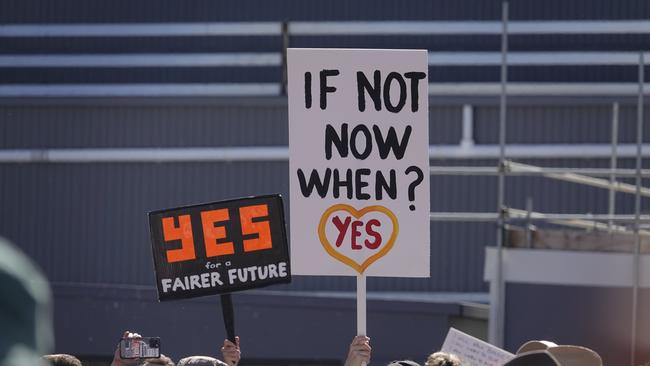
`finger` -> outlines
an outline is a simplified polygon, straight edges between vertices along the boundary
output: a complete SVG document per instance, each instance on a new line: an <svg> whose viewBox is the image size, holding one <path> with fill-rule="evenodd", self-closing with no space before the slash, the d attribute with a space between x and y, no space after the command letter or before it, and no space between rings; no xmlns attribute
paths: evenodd
<svg viewBox="0 0 650 366"><path fill-rule="evenodd" d="M367 344L362 344L358 345L355 345L351 347L351 350L354 351L363 351L370 352L371 350L371 346Z"/></svg>
<svg viewBox="0 0 650 366"><path fill-rule="evenodd" d="M233 347L236 347L236 344L232 342L232 341L228 339L224 339L224 346L227 345L229 345Z"/></svg>
<svg viewBox="0 0 650 366"><path fill-rule="evenodd" d="M360 335L362 336L357 336L354 338L352 343L355 344L361 344L366 343L370 341L370 338L366 336L364 336Z"/></svg>
<svg viewBox="0 0 650 366"><path fill-rule="evenodd" d="M240 338L241 337L237 336L235 338L236 347L239 348L240 346Z"/></svg>

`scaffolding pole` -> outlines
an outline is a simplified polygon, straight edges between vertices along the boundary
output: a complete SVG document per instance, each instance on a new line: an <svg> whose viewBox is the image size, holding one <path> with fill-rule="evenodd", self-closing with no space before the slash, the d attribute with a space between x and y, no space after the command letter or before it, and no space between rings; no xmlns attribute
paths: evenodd
<svg viewBox="0 0 650 366"><path fill-rule="evenodd" d="M617 157L619 110L619 106L618 102L614 102L612 108L612 116L611 139L611 154L610 167L611 171L610 176L610 185L608 205L608 212L611 216L615 214L616 204L616 190L613 188L616 183L617 176L616 172L617 166ZM609 224L610 232L614 223L610 220ZM638 174L638 171L634 173Z"/></svg>
<svg viewBox="0 0 650 366"><path fill-rule="evenodd" d="M612 183L605 179L601 179L573 173L542 173L540 167L520 163L508 162L508 166L510 170L531 171L529 172L537 171L545 177L563 181L587 185L589 186L606 189L612 189L622 193L636 194L638 189L641 196L650 197L650 188L642 188L635 185L619 182ZM635 176L640 173L638 171Z"/></svg>
<svg viewBox="0 0 650 366"><path fill-rule="evenodd" d="M505 196L505 155L507 111L507 79L508 29L509 5L506 0L502 4L501 60L501 82L500 97L499 120L499 153L497 193L497 226L496 231L497 265L496 281L491 282L490 297L490 311L488 335L489 342L499 347L503 347L504 335L505 313L505 286L503 278L503 262L504 220L504 213L503 209Z"/></svg>
<svg viewBox="0 0 650 366"><path fill-rule="evenodd" d="M559 221L582 220L589 221L591 227L599 222L610 221L621 223L635 223L637 219L636 215L585 214L571 213L572 214L556 213L544 213L532 211L530 213L526 210L511 208L503 208L504 222L531 220L529 221ZM499 218L500 213L488 212L429 212L430 221L448 221L471 222L493 222ZM637 220L650 223L650 215L640 215Z"/></svg>
<svg viewBox="0 0 650 366"><path fill-rule="evenodd" d="M517 164L522 165L524 164L506 161L506 168L504 174L507 176L543 176L551 174L563 174L572 173L595 177L610 177L614 175L618 177L636 177L637 173L636 169L621 169L599 168L575 168L553 167L541 167L529 165L524 166L536 168L530 170L526 169L522 170L510 169L511 164ZM499 174L498 168L491 166L430 166L430 175L448 175L495 176ZM650 169L642 169L641 172L642 177L650 177Z"/></svg>
<svg viewBox="0 0 650 366"><path fill-rule="evenodd" d="M640 236L641 202L641 198L642 194L641 185L642 151L643 134L644 100L643 91L644 93L644 69L645 63L643 51L639 53L638 80L637 123L637 146L636 167L637 171L636 180L635 211L635 227L636 239L634 251L633 271L632 306L631 349L630 366L636 366L636 360L637 333L638 327L637 323L638 317L638 299L640 276L640 254L641 240Z"/></svg>

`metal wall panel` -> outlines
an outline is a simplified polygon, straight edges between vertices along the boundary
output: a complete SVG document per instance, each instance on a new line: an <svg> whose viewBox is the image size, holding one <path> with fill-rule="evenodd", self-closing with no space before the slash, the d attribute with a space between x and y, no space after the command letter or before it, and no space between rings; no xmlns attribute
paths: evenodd
<svg viewBox="0 0 650 366"><path fill-rule="evenodd" d="M92 1L76 0L54 5L49 0L8 0L0 3L0 24L145 23L186 22L289 21L301 20L318 21L336 20L351 21L376 20L445 20L458 21L497 20L501 19L501 0L428 1L417 0L404 3L385 0L377 1L288 1L272 2L256 0L232 2L196 1L191 3L168 1ZM92 37L3 38L1 54L92 54L254 52L282 52L281 36L198 37ZM279 82L283 81L281 67L230 67L72 68L39 67L35 68L2 67L0 71L0 84L158 83ZM289 41L291 47L402 48L415 48L433 51L500 51L500 35L478 36L468 35L404 36L375 36L293 36ZM510 3L510 20L595 20L646 19L650 17L650 5L646 1L638 0L614 3L608 0L543 1L525 0ZM516 35L509 38L510 51L555 51L615 50L636 51L648 48L648 34L618 35L585 35ZM554 66L550 67L519 66L510 68L509 81L628 82L635 80L635 66ZM499 67L463 67L444 66L430 68L430 82L494 82L499 80Z"/></svg>
<svg viewBox="0 0 650 366"><path fill-rule="evenodd" d="M568 144L591 143L600 143L609 144L611 139L612 104L593 105L569 104L571 105L516 105L508 107L507 134L506 139L508 143L525 143L544 144L559 143ZM474 112L475 130L476 143L491 144L498 143L499 107L494 105L477 106ZM621 105L619 115L619 143L636 143L636 105ZM644 141L649 141L650 131L644 129ZM647 113L643 122L647 125L650 121L650 117Z"/></svg>
<svg viewBox="0 0 650 366"><path fill-rule="evenodd" d="M327 20L331 19L352 20L416 19L420 20L435 19L452 20L461 19L486 20L500 19L501 0L450 0L438 1L414 0L407 3L384 0L347 1L343 0L325 1L309 1L289 0L269 2L262 0L248 0L233 2L217 2L206 0L187 2L146 0L137 2L122 0L108 2L97 0L72 0L60 4L44 0L5 0L0 5L0 23L79 22L154 22L177 21L240 21L263 20ZM650 16L650 4L642 0L615 2L608 0L549 0L542 2L531 0L511 1L511 18L516 19L547 19L551 20L574 19L641 19Z"/></svg>
<svg viewBox="0 0 650 366"><path fill-rule="evenodd" d="M287 163L264 163L122 164L0 164L0 219L0 231L14 241L41 265L51 281L58 282L133 285L154 285L146 217L146 211L240 196L279 192L288 196ZM402 279L374 278L369 280L369 289L391 291L481 291L486 289L482 279L484 246L494 244L494 224L434 223L431 227L432 236L431 279ZM542 178L509 178L506 185L507 195L506 204L523 209L526 197L533 197L535 209L544 212L606 212L607 192L573 184L549 181ZM495 211L496 178L492 177L433 177L432 182L432 211ZM354 279L337 277L296 277L295 282L287 288L301 290L354 290ZM631 212L633 199L619 199L619 212ZM568 166L594 165L577 160L562 162Z"/></svg>
<svg viewBox="0 0 650 366"><path fill-rule="evenodd" d="M288 197L287 162L244 163L82 164L0 164L0 232L14 240L37 260L54 282L84 282L151 286L153 281L146 218L146 211L240 196L279 192ZM286 107L283 101L261 100L163 103L131 101L123 104L85 102L6 104L1 107L0 145L3 149L34 148L233 146L287 145ZM495 225L490 223L438 223L431 223L432 240L431 279L369 279L370 290L433 291L484 291L486 287L482 280L484 245L494 245ZM609 138L609 107L596 105L519 105L511 106L509 142L552 143L608 142ZM543 212L581 212L606 213L608 192L594 188L532 177L509 177L506 181L506 205L523 209L529 196L533 201L534 209ZM496 177L432 176L431 205L433 211L461 211L494 212L496 208ZM440 104L430 108L431 144L453 144L459 142L461 106ZM299 290L355 290L354 279L335 277L298 277L288 288ZM496 107L484 104L475 108L477 143L495 143ZM536 160L527 162L545 166L588 167L608 167L608 160ZM621 114L621 141L633 142L633 108L625 106ZM497 165L494 160L432 161L438 165ZM617 200L618 213L632 213L633 196L619 194ZM621 159L619 167L634 167L633 159Z"/></svg>
<svg viewBox="0 0 650 366"><path fill-rule="evenodd" d="M215 105L141 105L137 106L97 105L78 106L70 105L40 105L0 106L0 115L3 122L0 126L0 148L56 148L95 147L195 147L277 145L286 146L288 137L286 104L262 103L255 105L232 105L223 103Z"/></svg>
<svg viewBox="0 0 650 366"><path fill-rule="evenodd" d="M206 147L229 146L287 146L288 140L286 99L254 100L248 103L229 102L230 98L219 102L191 103L152 103L144 105L96 104L56 104L0 105L0 148L9 149L27 148L136 147ZM429 116L431 122L430 141L434 144L455 144L461 140L461 108L456 106L435 105L430 107Z"/></svg>

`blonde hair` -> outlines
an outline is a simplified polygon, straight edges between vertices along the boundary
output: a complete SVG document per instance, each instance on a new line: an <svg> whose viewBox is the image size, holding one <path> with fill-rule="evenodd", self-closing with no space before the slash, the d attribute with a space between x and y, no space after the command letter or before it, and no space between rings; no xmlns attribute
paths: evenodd
<svg viewBox="0 0 650 366"><path fill-rule="evenodd" d="M456 355L445 352L435 352L429 356L424 366L463 366L461 361Z"/></svg>
<svg viewBox="0 0 650 366"><path fill-rule="evenodd" d="M146 359L142 366L154 366L158 365L169 366L175 366L173 361L168 357L162 354L161 354L159 358L152 358Z"/></svg>

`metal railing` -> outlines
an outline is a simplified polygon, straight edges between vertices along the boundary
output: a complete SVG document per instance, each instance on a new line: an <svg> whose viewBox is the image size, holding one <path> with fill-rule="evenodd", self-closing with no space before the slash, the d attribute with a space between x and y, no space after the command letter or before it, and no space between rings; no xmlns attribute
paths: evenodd
<svg viewBox="0 0 650 366"><path fill-rule="evenodd" d="M638 65L636 133L637 137L635 154L636 162L636 169L617 169L616 162L619 153L618 144L618 103L614 104L612 110L612 135L610 169L593 169L541 167L512 162L506 159L507 97L510 93L510 86L507 79L508 66L511 65L508 50L508 37L511 33L508 18L508 2L503 5L502 32L501 73L499 122L499 162L497 167L431 167L429 173L439 175L492 175L498 177L497 192L497 212L432 212L429 217L433 221L472 221L497 223L497 267L496 280L491 282L490 287L491 300L489 337L491 342L498 345L503 345L505 310L505 286L503 278L503 252L506 223L514 220L541 221L567 226L606 229L613 231L630 232L629 226L618 226L613 223L624 223L631 224L632 232L635 236L633 280L631 284L632 289L631 336L631 365L635 365L637 338L638 296L640 276L640 257L641 235L648 235L647 231L641 232L641 224L650 222L650 216L641 214L641 196L650 196L650 188L642 187L642 177L650 175L648 170L642 170L643 142L644 82L645 52L637 52L636 63ZM517 210L505 206L505 178L511 175L537 176L591 186L609 190L608 203L608 214L568 214L532 212L532 210ZM625 215L615 214L615 192L635 195L635 207L633 215ZM616 181L621 177L635 177L635 184L626 184ZM610 179L595 178L605 176Z"/></svg>
<svg viewBox="0 0 650 366"><path fill-rule="evenodd" d="M116 37L120 38L155 37L282 37L283 48L289 47L291 37L340 36L380 36L391 35L414 36L471 35L500 35L502 23L497 21L336 21L310 22L297 21L289 22L131 23L95 24L22 24L0 25L0 38L21 38ZM276 52L199 53L127 54L16 54L0 55L0 68L48 68L79 67L92 68L107 67L116 68L139 67L276 67L285 68L284 49ZM174 84L164 83L136 84L86 84L0 85L0 97L37 97L164 96L218 96L233 95L262 96L283 95L286 91L283 80L273 83L251 83L246 87L239 88L219 83ZM650 34L650 20L559 21L531 21L509 21L508 35ZM587 65L635 65L637 56L635 52L568 52L547 51L543 52L511 52L508 56L508 65L516 66ZM510 83L509 88L510 95L620 95L631 96L636 94L634 83L572 83L552 82L548 83ZM497 66L501 64L501 54L497 52L430 52L429 66ZM429 89L430 95L453 96L499 95L499 83L481 82L461 82L457 83L431 83Z"/></svg>

